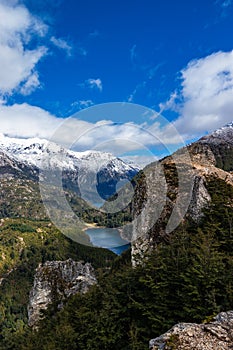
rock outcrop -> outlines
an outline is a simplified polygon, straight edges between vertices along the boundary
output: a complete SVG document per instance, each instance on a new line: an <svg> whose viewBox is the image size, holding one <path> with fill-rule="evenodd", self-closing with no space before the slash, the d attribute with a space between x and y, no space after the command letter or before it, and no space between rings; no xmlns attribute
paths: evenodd
<svg viewBox="0 0 233 350"><path fill-rule="evenodd" d="M61 308L63 301L72 295L79 293L83 293L87 292L91 285L96 284L96 279L93 267L88 263L84 264L81 262L76 262L69 258L67 261L49 261L43 264L40 264L37 269L34 280L34 284L30 294L28 310L28 325L35 328L39 321L42 317L41 312L47 309L49 305L54 302L58 303L58 307Z"/></svg>
<svg viewBox="0 0 233 350"><path fill-rule="evenodd" d="M233 310L228 312L223 312L218 315L214 318L212 322L207 323L203 324L181 323L174 326L173 328L163 335L150 341L149 346L150 350L228 350L233 349Z"/></svg>
<svg viewBox="0 0 233 350"><path fill-rule="evenodd" d="M198 222L203 215L202 209L206 207L211 200L211 198L205 186L205 182L203 177L199 176L196 176L194 180L192 196L191 200L189 205L188 212L192 219L196 222Z"/></svg>
<svg viewBox="0 0 233 350"><path fill-rule="evenodd" d="M207 207L211 201L207 188L208 181L213 178L225 181L228 184L233 185L233 122L209 135L202 138L186 147L179 149L170 156L166 157L160 161L150 164L143 170L144 176L139 183L133 203L134 217L134 221L132 229L132 263L134 266L141 263L145 254L163 240L166 240L178 225L186 219L190 219L195 222L198 223L203 216L203 209ZM163 183L165 178L166 184Z"/></svg>

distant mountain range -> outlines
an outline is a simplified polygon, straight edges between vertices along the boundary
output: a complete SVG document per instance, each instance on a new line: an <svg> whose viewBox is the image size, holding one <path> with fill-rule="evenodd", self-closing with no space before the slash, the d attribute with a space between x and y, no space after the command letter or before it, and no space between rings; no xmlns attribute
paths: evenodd
<svg viewBox="0 0 233 350"><path fill-rule="evenodd" d="M10 158L15 162L19 162L28 168L33 168L38 169L42 168L49 163L52 167L62 169L64 175L63 182L64 187L75 192L84 199L94 203L100 203L113 195L116 191L119 183L131 180L139 170L136 166L130 165L118 158L107 152L93 151L77 152L66 149L57 144L48 141L44 139L34 138L25 139L19 138L11 138L0 134L0 150L6 154L6 157Z"/></svg>
<svg viewBox="0 0 233 350"><path fill-rule="evenodd" d="M169 156L148 165L141 171L136 167L127 164L110 154L96 151L74 152L42 139L19 139L0 136L0 251L0 285L1 311L4 316L0 321L3 338L0 342L0 350L11 348L12 333L16 330L15 349L25 349L31 338L27 339L27 306L35 310L45 295L57 302L49 310L50 314L44 324L56 327L49 334L41 328L38 333L39 346L51 338L51 344L61 333L65 344L69 345L70 335L75 336L78 344L82 336L84 349L87 341L88 347L108 349L110 340L126 348L132 340L131 334L138 334L145 343L145 347L139 347L136 339L136 348L146 348L150 338L156 337L166 324L176 323L183 300L180 293L188 300L198 315L206 300L212 299L215 307L220 308L232 293L232 268L233 172L233 124L232 122ZM131 256L128 251L112 263L113 254L108 251L78 244L59 232L46 215L39 189L39 168L48 167L47 156L53 169L62 169L64 191L73 210L86 222L107 226L107 220L111 215L92 209L81 197L91 202L108 199L115 193L119 183L132 180L133 197L125 212L119 210L120 216L113 214L110 224L119 224L132 221L127 232L121 229L121 234L132 239ZM84 281L89 275L76 275L77 264L80 260L93 263L96 268L103 268L104 274L100 273L100 289L96 289L82 299L79 294L76 301L64 312L71 323L55 323L60 320L56 305L62 300L66 309L65 295L68 290L60 277L74 274L75 280ZM205 254L211 248L203 238L201 260L190 270L189 250L185 250L194 235L201 231L204 236L209 229L209 218L216 233L212 246L214 253L209 255L209 261L213 261L213 268L203 276L199 272L199 262L206 266ZM172 333L168 344L164 344L164 336L151 341L151 348L155 350L159 346L175 347L178 343L186 349L192 348L183 337L183 333ZM75 234L88 244L88 237L81 227L75 227ZM128 199L129 187L123 186L117 198ZM202 327L194 325L196 334L192 339L196 348ZM143 260L147 253L154 255L153 265L149 265L144 269L147 259ZM206 280L209 276L214 287L208 282L208 298L204 297ZM21 323L26 330L20 339L17 334ZM211 313L207 307L200 315L207 316L214 314L211 306ZM186 276L190 277L186 285L192 293L187 293L184 287ZM114 207L117 201L111 200L104 203ZM87 334L89 325L91 330L96 329L94 336ZM130 269L130 258L134 267L140 265L139 269ZM67 280L72 290L74 286L72 278ZM118 335L121 342L117 342L114 337L119 327ZM189 320L186 304L183 314ZM178 245L172 250L167 250L173 243ZM227 274L218 273L219 266ZM48 280L48 272L56 278ZM198 290L200 280L205 286ZM161 246L161 255L155 256ZM171 272L166 265L170 260ZM72 305L79 311L74 314ZM161 277L162 284L155 281ZM69 257L75 262L66 262ZM178 297L173 303L174 293ZM29 301L30 290L33 298ZM110 318L112 327L108 328ZM90 317L95 309L94 318ZM176 288L178 279L180 288ZM216 324L211 323L211 330ZM229 288L228 295L223 298Z"/></svg>
<svg viewBox="0 0 233 350"><path fill-rule="evenodd" d="M91 150L83 152L75 152L43 139L35 138L24 139L8 137L0 134L0 178L5 180L0 202L4 204L10 202L12 190L4 190L10 186L10 181L18 181L23 189L26 179L32 193L34 193L32 189L38 181L39 169L44 167L49 158L51 167L62 169L64 190L68 190L87 201L98 206L102 205L105 200L114 195L121 185L133 179L139 170L136 166L130 165L109 153ZM227 182L233 184L232 172L233 168L233 122L202 138L183 149L178 150L174 154L159 161L164 170L168 188L167 201L168 207L173 207L174 199L179 191L175 184L175 163L182 164L188 163L184 152L188 151L189 159L192 164L186 175L192 177L194 185L191 202L188 212L192 217L197 219L204 204L208 199L208 194L205 187L205 179L213 175L223 179L227 179ZM141 183L141 188L136 189L134 208L136 215L140 206L141 198L145 198L145 189ZM156 172L157 161L149 165L144 169L144 173ZM150 186L155 188L153 176L152 177ZM142 226L142 231L147 230L147 224ZM155 210L156 200L150 210Z"/></svg>

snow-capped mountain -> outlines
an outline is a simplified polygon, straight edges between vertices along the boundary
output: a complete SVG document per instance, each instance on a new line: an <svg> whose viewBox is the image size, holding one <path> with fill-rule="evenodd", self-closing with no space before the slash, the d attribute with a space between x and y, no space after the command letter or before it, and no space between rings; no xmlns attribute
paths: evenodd
<svg viewBox="0 0 233 350"><path fill-rule="evenodd" d="M189 151L193 157L195 154L195 159L202 157L203 161L203 165L206 162L221 169L225 171L233 171L233 122L228 124L203 137L189 146Z"/></svg>
<svg viewBox="0 0 233 350"><path fill-rule="evenodd" d="M212 133L203 137L198 141L200 142L218 143L217 144L224 142L231 144L233 144L233 122L231 122L220 128L216 130Z"/></svg>
<svg viewBox="0 0 233 350"><path fill-rule="evenodd" d="M107 152L94 151L77 152L66 149L57 144L44 139L34 138L27 139L15 138L11 138L0 134L0 150L5 152L11 157L30 166L36 167L40 169L49 165L55 168L57 167L62 169L69 183L68 188L70 187L74 190L74 182L76 186L76 192L86 199L99 202L99 196L105 199L114 194L119 181L130 180L137 173L139 169L129 164ZM71 182L73 183L71 187Z"/></svg>
<svg viewBox="0 0 233 350"><path fill-rule="evenodd" d="M116 172L123 173L126 171L134 171L139 169L135 166L131 165L114 156L110 153L91 150L79 152L68 150L57 144L44 139L34 138L25 139L19 138L13 138L7 137L1 134L0 137L0 149L3 150L15 158L19 160L38 167L43 166L43 161L41 164L42 159L48 157L48 154L52 158L58 155L62 157L56 157L56 160L64 158L62 163L55 164L64 168L65 169L70 169L74 170L78 165L78 168L88 168L96 171L103 167L109 165L110 162Z"/></svg>

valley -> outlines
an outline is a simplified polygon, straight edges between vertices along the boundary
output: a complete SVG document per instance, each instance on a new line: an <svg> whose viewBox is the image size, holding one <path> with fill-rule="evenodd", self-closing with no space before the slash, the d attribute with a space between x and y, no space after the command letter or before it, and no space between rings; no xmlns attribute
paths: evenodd
<svg viewBox="0 0 233 350"><path fill-rule="evenodd" d="M162 0L100 0L0 0L0 350L233 350L233 43L233 0Z"/></svg>
<svg viewBox="0 0 233 350"><path fill-rule="evenodd" d="M0 300L2 320L0 325L1 333L0 349L51 349L55 343L57 349L120 349L147 350L150 339L157 337L178 322L201 322L220 312L232 310L233 241L231 233L233 216L233 184L231 158L233 146L233 126L229 125L188 146L189 159L182 149L159 161L165 174L158 172L158 163L152 163L131 178L134 194L131 202L121 211L117 209L119 204L109 191L109 199L102 208L94 208L80 197L79 189L73 190L74 180L79 174L78 160L75 160L77 175L73 169L65 171L63 186L67 200L75 214L80 218L80 224L68 237L60 232L51 221L40 197L38 158L38 151L34 154L34 142L27 150L37 161L26 161L27 157L20 147L20 157L9 154L9 138L7 154L4 146L1 154L0 181L1 188L0 265L1 273ZM179 178L182 168L192 181L192 186L183 187L183 198L191 198L185 208L179 206ZM156 203L160 201L161 185L164 175L166 180L166 197L165 206L155 224L151 225L157 214ZM178 214L180 210L185 210L185 216L170 233L166 230L167 225L174 212ZM118 196L127 204L129 189L127 184L119 190ZM36 332L28 320L29 308L37 320ZM87 286L84 294L80 293L81 281L92 281L96 282ZM95 270L90 274L84 269L87 263ZM152 203L147 209L146 216L141 216L148 201ZM36 144L41 156L42 148ZM126 244L134 238L130 247ZM95 248L99 245L109 249ZM110 213L106 212L106 208L111 208ZM157 349L154 341L153 350ZM104 185L109 186L108 179Z"/></svg>

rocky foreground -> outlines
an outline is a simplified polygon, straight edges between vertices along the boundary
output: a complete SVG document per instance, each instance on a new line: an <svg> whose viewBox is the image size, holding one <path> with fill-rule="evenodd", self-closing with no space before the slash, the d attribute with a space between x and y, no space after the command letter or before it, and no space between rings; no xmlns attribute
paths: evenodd
<svg viewBox="0 0 233 350"><path fill-rule="evenodd" d="M166 333L159 337L151 340L149 346L150 350L228 350L233 349L233 310L228 312L223 312L216 316L211 322L202 324L184 323L180 323L176 325L170 330Z"/></svg>

